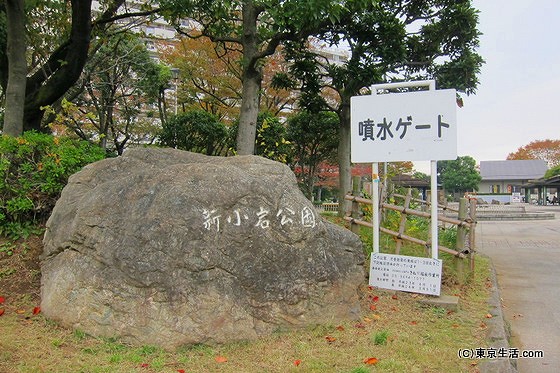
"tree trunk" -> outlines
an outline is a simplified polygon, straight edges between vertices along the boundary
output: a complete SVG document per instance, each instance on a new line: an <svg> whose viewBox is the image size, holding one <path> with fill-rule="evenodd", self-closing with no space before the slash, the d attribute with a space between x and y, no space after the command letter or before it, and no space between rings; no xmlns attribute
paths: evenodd
<svg viewBox="0 0 560 373"><path fill-rule="evenodd" d="M72 26L70 36L67 42L62 44L51 56L44 66L35 73L27 82L24 112L24 130L32 129L40 130L44 112L41 107L53 104L66 93L69 88L73 86L80 76L87 59L91 32L91 0L71 0L72 6Z"/></svg>
<svg viewBox="0 0 560 373"><path fill-rule="evenodd" d="M339 173L339 200L338 215L343 217L350 202L345 200L344 198L346 194L352 191L351 160L350 162L351 147L350 149L351 139L350 108L350 98L342 97L342 100L339 112L340 127L338 153Z"/></svg>
<svg viewBox="0 0 560 373"><path fill-rule="evenodd" d="M27 71L25 29L25 23L24 0L6 0L7 31L7 50L9 71L6 91L5 112L3 132L4 134L15 137L19 136L23 133L24 123L24 105L26 86Z"/></svg>
<svg viewBox="0 0 560 373"><path fill-rule="evenodd" d="M260 69L257 65L258 42L257 25L258 12L252 1L244 2L243 9L243 33L242 37L243 55L242 98L237 141L237 153L241 155L250 155L254 154L255 148L256 130L259 107L259 99L262 77L262 73Z"/></svg>

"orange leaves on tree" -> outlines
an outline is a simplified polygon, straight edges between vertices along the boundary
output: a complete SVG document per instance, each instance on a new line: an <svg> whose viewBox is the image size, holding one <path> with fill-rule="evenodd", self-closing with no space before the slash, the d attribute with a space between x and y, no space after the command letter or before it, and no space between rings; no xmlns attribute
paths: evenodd
<svg viewBox="0 0 560 373"><path fill-rule="evenodd" d="M223 356L217 356L215 359L216 362L220 363L224 363L228 361L227 357Z"/></svg>
<svg viewBox="0 0 560 373"><path fill-rule="evenodd" d="M377 364L379 360L377 358L373 357L365 358L363 362L368 365L373 365Z"/></svg>

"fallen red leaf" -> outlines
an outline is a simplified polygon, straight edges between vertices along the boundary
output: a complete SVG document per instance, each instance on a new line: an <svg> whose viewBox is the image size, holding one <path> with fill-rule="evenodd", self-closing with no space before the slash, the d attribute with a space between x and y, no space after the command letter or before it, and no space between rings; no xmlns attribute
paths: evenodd
<svg viewBox="0 0 560 373"><path fill-rule="evenodd" d="M35 306L32 312L33 315L36 315L40 313L41 311L41 309L38 305L36 308Z"/></svg>
<svg viewBox="0 0 560 373"><path fill-rule="evenodd" d="M365 325L361 323L356 323L354 326L357 328L361 328L361 329L365 328Z"/></svg>
<svg viewBox="0 0 560 373"><path fill-rule="evenodd" d="M0 304L1 304L5 302L5 298L4 297L0 297Z"/></svg>
<svg viewBox="0 0 560 373"><path fill-rule="evenodd" d="M487 313L485 317L488 318L492 318L493 316L492 315L488 313L488 315Z"/></svg>
<svg viewBox="0 0 560 373"><path fill-rule="evenodd" d="M413 325L417 325L417 321L412 321L408 324Z"/></svg>
<svg viewBox="0 0 560 373"><path fill-rule="evenodd" d="M332 342L336 341L336 338L331 336L326 336L325 338L328 343L332 343Z"/></svg>
<svg viewBox="0 0 560 373"><path fill-rule="evenodd" d="M374 296L373 298L372 296L372 301L375 302L377 302L379 300L379 296Z"/></svg>
<svg viewBox="0 0 560 373"><path fill-rule="evenodd" d="M371 358L367 358L362 361L366 364L370 365L374 365L378 363L378 359L374 357L369 357Z"/></svg>
<svg viewBox="0 0 560 373"><path fill-rule="evenodd" d="M0 315L1 317L4 313L5 312L4 309L0 309Z"/></svg>
<svg viewBox="0 0 560 373"><path fill-rule="evenodd" d="M178 369L177 372L180 373L185 373L185 370L183 369Z"/></svg>
<svg viewBox="0 0 560 373"><path fill-rule="evenodd" d="M143 368L148 368L149 366L149 364L147 363L142 363L141 366Z"/></svg>
<svg viewBox="0 0 560 373"><path fill-rule="evenodd" d="M336 330L340 331L344 331L346 329L342 326L340 325L336 327Z"/></svg>
<svg viewBox="0 0 560 373"><path fill-rule="evenodd" d="M220 363L224 363L228 361L228 359L226 357L222 356L218 356L215 358L216 362Z"/></svg>
<svg viewBox="0 0 560 373"><path fill-rule="evenodd" d="M396 300L397 299L398 299L397 295L392 295L392 299Z"/></svg>
<svg viewBox="0 0 560 373"><path fill-rule="evenodd" d="M299 366L300 365L302 361L299 359L298 359L294 361L294 365L297 366Z"/></svg>

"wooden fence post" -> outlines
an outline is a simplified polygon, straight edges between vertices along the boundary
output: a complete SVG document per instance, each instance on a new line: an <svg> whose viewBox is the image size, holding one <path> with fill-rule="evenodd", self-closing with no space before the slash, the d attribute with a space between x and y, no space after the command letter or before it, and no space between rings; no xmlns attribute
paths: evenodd
<svg viewBox="0 0 560 373"><path fill-rule="evenodd" d="M456 249L458 252L462 252L465 250L465 246L467 230L463 225L457 226ZM457 278L462 285L466 282L466 278L464 268L464 259L455 256L455 266L457 273ZM459 205L458 220L465 221L467 217L467 198L460 198Z"/></svg>
<svg viewBox="0 0 560 373"><path fill-rule="evenodd" d="M469 245L470 251L469 255L470 263L470 271L474 274L475 266L475 255L476 249L475 242L476 236L475 238L476 224L476 214L477 200L473 198L470 199L469 216L470 223L469 234Z"/></svg>
<svg viewBox="0 0 560 373"><path fill-rule="evenodd" d="M347 214L353 219L361 219L362 214L359 203L354 199L351 204L351 210ZM361 177L357 176L353 176L353 186L352 195L359 198L361 190ZM357 224L351 221L350 229L354 233L358 235L360 234L360 226Z"/></svg>
<svg viewBox="0 0 560 373"><path fill-rule="evenodd" d="M395 249L395 254L400 254L400 249L402 245L402 240L400 237L404 233L406 228L407 218L406 210L409 209L411 200L412 198L412 191L409 187L408 191L407 195L406 195L403 207L403 213L401 213L399 229L399 238L398 236L397 239Z"/></svg>

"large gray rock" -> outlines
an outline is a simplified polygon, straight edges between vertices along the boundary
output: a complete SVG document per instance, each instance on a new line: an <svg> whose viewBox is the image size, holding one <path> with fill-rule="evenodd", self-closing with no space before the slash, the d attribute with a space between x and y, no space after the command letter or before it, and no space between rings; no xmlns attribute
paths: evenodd
<svg viewBox="0 0 560 373"><path fill-rule="evenodd" d="M363 255L359 238L348 231L322 220L298 189L293 173L284 165L257 156L211 157L170 149L134 149L126 152L124 156L91 164L70 178L47 224L42 265L41 309L46 317L96 336L119 337L130 343L157 345L170 349L186 344L223 342L254 339L280 329L332 322L357 316L359 312L358 287L364 282Z"/></svg>

